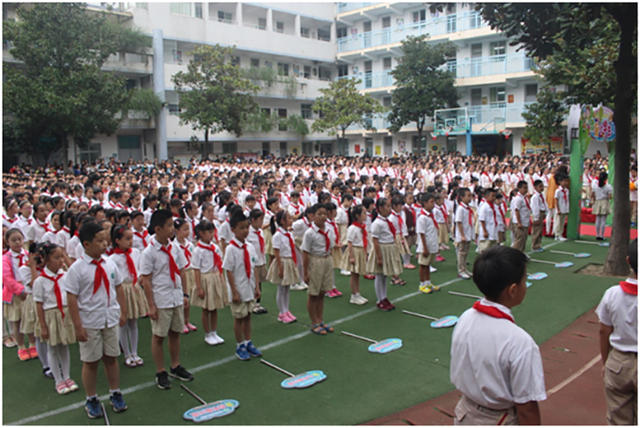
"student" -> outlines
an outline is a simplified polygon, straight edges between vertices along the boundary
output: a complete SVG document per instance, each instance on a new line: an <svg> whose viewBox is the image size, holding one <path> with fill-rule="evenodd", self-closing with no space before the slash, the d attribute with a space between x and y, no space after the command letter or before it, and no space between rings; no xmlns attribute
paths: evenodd
<svg viewBox="0 0 640 428"><path fill-rule="evenodd" d="M119 387L120 382L119 369L116 359L120 354L118 339L118 328L126 323L126 305L121 285L122 277L115 263L103 256L107 243L107 232L100 224L89 222L80 227L79 236L84 252L72 265L63 279L63 287L67 294L69 314L73 322L76 336L79 343L80 359L83 363L82 380L87 397L85 409L89 418L101 418L103 414L96 392L98 363L102 360L105 368L107 381L109 385L110 399L114 412L126 411L127 407Z"/></svg>
<svg viewBox="0 0 640 428"><path fill-rule="evenodd" d="M606 225L606 218L610 213L610 202L613 192L611 185L607 183L608 174L606 172L602 171L599 175L598 181L593 183L591 197L593 205L593 213L596 217L596 240L604 241L604 236Z"/></svg>
<svg viewBox="0 0 640 428"><path fill-rule="evenodd" d="M546 215L547 207L544 195L542 193L544 189L544 185L542 181L538 179L533 182L535 191L531 199L532 221L532 252L537 253L545 250L541 247L543 224Z"/></svg>
<svg viewBox="0 0 640 428"><path fill-rule="evenodd" d="M397 243L396 234L401 233L396 227L390 218L391 210L391 206L390 201L386 198L381 198L376 201L377 216L371 225L372 249L369 253L367 260L367 271L372 272L375 276L375 288L377 300L376 304L379 310L390 311L396 308L387 298L387 286L386 281L388 276L399 276L402 272L402 260L399 253Z"/></svg>
<svg viewBox="0 0 640 428"><path fill-rule="evenodd" d="M631 276L625 280L607 290L596 310L600 323L600 346L602 361L604 365L603 371L607 409L607 421L609 425L637 425L637 325L637 273L638 263L637 258L638 242L636 238L629 246L628 255L626 259L631 269Z"/></svg>
<svg viewBox="0 0 640 428"><path fill-rule="evenodd" d="M64 255L62 247L47 242L38 249L45 266L33 283L33 296L37 309L37 317L39 328L39 335L46 344L47 350L47 360L50 366L55 382L55 388L58 394L62 395L79 389L77 384L70 377L70 359L68 345L77 342L72 321L67 306L67 294L62 292L61 286L62 278L65 274L62 268L64 264Z"/></svg>
<svg viewBox="0 0 640 428"><path fill-rule="evenodd" d="M150 230L155 235L151 237L149 245L142 253L140 268L141 283L144 289L149 307L149 317L151 321L152 339L151 347L152 355L156 368L155 382L159 389L170 389L169 376L185 381L193 381L193 375L180 365L180 337L184 324L184 307L189 305L189 295L186 291L186 281L184 281L184 269L187 265L187 261L183 253L178 246L171 244L170 239L175 233L171 211L162 209L154 212L151 217L150 224ZM170 369L169 373L164 369L163 342L167 335L169 339Z"/></svg>
<svg viewBox="0 0 640 428"><path fill-rule="evenodd" d="M423 193L419 195L422 208L418 216L416 230L418 237L417 242L416 253L418 257L420 284L419 285L419 291L425 294L429 294L435 291L439 291L440 287L432 284L430 278L430 267L438 251L438 230L439 226L433 213L435 202L435 196L431 193Z"/></svg>
<svg viewBox="0 0 640 428"><path fill-rule="evenodd" d="M340 265L342 258L342 253L340 245L342 238L340 230L335 220L337 216L337 207L335 203L331 202L323 202L327 209L327 216L326 225L329 235L333 242L331 250L334 268L335 267ZM333 276L333 286L326 294L328 298L333 298L342 296L342 293L337 289L335 281L335 273ZM328 200L331 200L329 194L326 194Z"/></svg>
<svg viewBox="0 0 640 428"><path fill-rule="evenodd" d="M29 243L35 242L38 243L42 242L42 238L45 234L51 230L50 224L46 220L48 213L47 208L45 203L41 202L36 202L33 207L33 214L34 220L32 223L27 236Z"/></svg>
<svg viewBox="0 0 640 428"><path fill-rule="evenodd" d="M367 274L366 265L366 253L369 246L370 235L366 227L367 213L363 205L359 205L352 208L349 212L349 218L350 224L347 230L347 247L343 259L343 266L345 270L349 271L351 275L350 282L351 292L350 303L358 305L366 304L369 300L361 295L360 290L359 277Z"/></svg>
<svg viewBox="0 0 640 428"><path fill-rule="evenodd" d="M133 236L133 243L132 248L134 248L141 252L148 246L149 242L149 233L145 225L144 214L139 211L133 211L131 214L131 221Z"/></svg>
<svg viewBox="0 0 640 428"><path fill-rule="evenodd" d="M232 296L231 307L231 312L234 319L234 334L237 342L235 356L242 361L246 361L253 357L260 357L262 354L252 342L251 337L251 311L252 303L261 295L256 283L254 266L255 250L252 245L245 242L249 231L249 219L240 211L236 211L231 215L230 224L234 236L229 243L223 262L223 267Z"/></svg>
<svg viewBox="0 0 640 428"><path fill-rule="evenodd" d="M301 283L290 286L290 290L297 291L306 290L309 286L304 282L303 261L303 256L301 248L304 234L311 226L314 220L315 211L314 208L314 204L306 208L300 219L296 220L292 225L292 229L295 245L296 243L297 255L297 259L298 271Z"/></svg>
<svg viewBox="0 0 640 428"><path fill-rule="evenodd" d="M439 252L436 256L436 261L440 262L446 259L440 255L440 251L445 251L449 250L448 244L449 240L449 216L444 200L444 196L442 193L438 193L436 197L436 204L433 211L438 225Z"/></svg>
<svg viewBox="0 0 640 428"><path fill-rule="evenodd" d="M556 190L554 195L557 211L554 220L554 230L555 240L566 241L566 238L563 237L564 231L564 226L570 209L569 196L569 191L568 187L569 183L569 178L562 174L559 181L559 186Z"/></svg>
<svg viewBox="0 0 640 428"><path fill-rule="evenodd" d="M458 276L464 279L471 279L471 273L466 267L468 255L471 243L475 238L473 223L473 211L468 205L471 199L471 193L468 188L459 188L457 192L459 198L458 205L455 215L455 227L456 229L455 240L457 256L457 264Z"/></svg>
<svg viewBox="0 0 640 428"><path fill-rule="evenodd" d="M223 277L222 260L222 253L217 245L212 242L214 228L213 224L205 220L196 225L196 235L198 239L191 261L194 271L195 287L191 296L191 306L196 306L202 308L202 323L205 336L203 341L212 346L224 343L224 339L217 334L218 318L217 310L229 305L229 291Z"/></svg>
<svg viewBox="0 0 640 428"><path fill-rule="evenodd" d="M297 260L296 247L292 235L288 230L291 226L292 221L292 217L286 210L280 210L271 220L272 245L274 254L266 279L272 283L277 285L276 302L279 310L278 321L288 324L296 321L298 319L289 311L289 287L300 282L300 280L297 268Z"/></svg>
<svg viewBox="0 0 640 428"><path fill-rule="evenodd" d="M541 423L538 401L546 399L543 368L539 348L529 334L515 323L511 309L523 302L526 292L526 255L518 250L501 246L494 246L480 253L475 260L473 271L473 280L485 297L476 303L461 315L452 335L450 375L451 381L463 395L455 409L454 424L459 425L532 425Z"/></svg>
<svg viewBox="0 0 640 428"><path fill-rule="evenodd" d="M111 239L114 244L114 253L108 257L114 262L121 274L122 278L121 288L126 302L126 309L125 314L126 324L120 327L120 336L119 341L125 357L125 366L130 367L142 366L144 362L142 358L138 356L138 319L148 314L148 306L144 291L138 281L138 274L141 256L139 250L132 248L133 238L133 232L124 225L115 225L111 231Z"/></svg>
<svg viewBox="0 0 640 428"><path fill-rule="evenodd" d="M391 209L392 207L390 218L398 232L396 235L396 242L402 258L404 269L415 269L415 266L410 263L411 256L410 249L406 240L408 236L408 231L405 213L403 209L405 201L404 196L397 194L391 198ZM392 277L392 284L397 285L405 285L406 281L403 280L397 275Z"/></svg>
<svg viewBox="0 0 640 428"><path fill-rule="evenodd" d="M187 263L184 269L185 287L187 293L192 297L195 286L195 271L191 263L192 255L195 248L194 244L188 239L190 235L190 224L183 218L179 218L174 220L175 239L173 240L173 244L177 245L183 253ZM190 305L184 305L184 319L185 323L182 332L183 334L187 334L193 331L197 331L197 328L194 324L190 323Z"/></svg>
<svg viewBox="0 0 640 428"><path fill-rule="evenodd" d="M496 195L496 200L495 205L497 213L497 232L498 240L497 244L500 245L506 241L506 202L502 193L503 192L498 191Z"/></svg>
<svg viewBox="0 0 640 428"><path fill-rule="evenodd" d="M259 289L262 293L261 283L267 280L266 259L266 245L262 228L264 213L258 209L255 209L250 212L249 216L250 228L249 233L246 239L248 243L252 244L255 251L256 258L255 262L256 282ZM256 314L262 314L268 311L257 302L252 309L252 312Z"/></svg>
<svg viewBox="0 0 640 428"><path fill-rule="evenodd" d="M521 180L517 182L517 193L514 198L512 204L512 214L514 239L511 246L520 251L524 252L526 245L527 237L531 216L531 205L527 197L528 189L527 181Z"/></svg>
<svg viewBox="0 0 640 428"><path fill-rule="evenodd" d="M308 298L307 307L312 324L311 330L314 334L323 335L334 332L334 328L323 322L323 295L333 287L333 259L331 255L331 249L334 244L331 233L327 230L326 223L328 209L327 204L316 204L312 210L315 210L314 221L311 227L305 232L302 243L304 280L308 285Z"/></svg>
<svg viewBox="0 0 640 428"><path fill-rule="evenodd" d="M498 215L497 208L495 205L496 190L492 188L485 191L484 200L480 205L479 209L478 218L479 227L478 230L478 244L477 251L480 252L488 248L497 244L497 219Z"/></svg>

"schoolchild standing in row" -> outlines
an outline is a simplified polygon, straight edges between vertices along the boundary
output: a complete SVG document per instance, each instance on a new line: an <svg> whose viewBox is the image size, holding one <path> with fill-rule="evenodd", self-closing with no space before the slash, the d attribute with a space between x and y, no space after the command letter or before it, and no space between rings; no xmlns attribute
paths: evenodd
<svg viewBox="0 0 640 428"><path fill-rule="evenodd" d="M291 232L288 230L291 226L292 219L289 213L284 210L280 210L271 220L272 245L274 254L266 279L272 283L277 285L276 298L276 302L279 310L278 321L288 324L296 321L296 317L289 311L289 287L300 282L297 266L297 260L296 247Z"/></svg>
<svg viewBox="0 0 640 428"><path fill-rule="evenodd" d="M416 231L418 236L416 252L418 256L419 272L420 282L419 287L419 291L425 294L429 294L440 289L437 285L432 284L430 278L430 266L433 262L438 251L438 230L439 226L436 220L433 212L435 203L435 196L430 193L423 193L419 195L422 208L418 216Z"/></svg>
<svg viewBox="0 0 640 428"><path fill-rule="evenodd" d="M367 304L368 300L360 294L360 276L367 275L366 264L367 257L366 253L369 247L369 233L366 226L367 213L363 205L359 205L352 208L349 212L349 218L350 224L347 230L347 247L343 261L343 268L351 274L350 281L351 292L350 303L358 305Z"/></svg>
<svg viewBox="0 0 640 428"><path fill-rule="evenodd" d="M178 246L182 252L187 262L187 264L184 269L185 287L186 293L191 296L194 296L195 282L195 270L191 262L195 246L189 238L191 231L190 232L191 225L183 218L176 218L174 222L175 238L172 244ZM197 328L194 324L190 323L190 305L184 305L184 321L185 323L182 332L183 334L187 334L192 331L197 331Z"/></svg>
<svg viewBox="0 0 640 428"><path fill-rule="evenodd" d="M458 188L459 201L455 216L455 227L456 229L455 240L457 256L457 264L458 276L464 279L471 279L471 274L467 267L467 258L470 248L471 242L475 241L475 235L473 225L473 211L469 205L472 195L468 188Z"/></svg>

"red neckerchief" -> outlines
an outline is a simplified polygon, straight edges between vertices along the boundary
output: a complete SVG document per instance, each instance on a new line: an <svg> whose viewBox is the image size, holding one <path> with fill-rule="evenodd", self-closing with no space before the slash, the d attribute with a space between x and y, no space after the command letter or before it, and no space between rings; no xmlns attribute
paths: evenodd
<svg viewBox="0 0 640 428"><path fill-rule="evenodd" d="M70 234L70 229L66 226L65 226L60 229Z"/></svg>
<svg viewBox="0 0 640 428"><path fill-rule="evenodd" d="M440 230L439 229L438 223L437 223L434 215L432 211L428 211L430 212L425 212L425 214L426 214L431 218L436 229L436 230Z"/></svg>
<svg viewBox="0 0 640 428"><path fill-rule="evenodd" d="M546 205L545 199L540 191L539 193L537 193L540 198L542 205L544 209L542 210L546 211L547 206Z"/></svg>
<svg viewBox="0 0 640 428"><path fill-rule="evenodd" d="M438 207L442 213L445 221L447 224L448 216L447 210L445 205L444 204L439 206Z"/></svg>
<svg viewBox="0 0 640 428"><path fill-rule="evenodd" d="M188 246L189 245L182 245L178 242L179 247L182 249L186 259L187 259L188 264L187 265L185 268L189 266L190 264L190 260L192 256L192 254L189 249Z"/></svg>
<svg viewBox="0 0 640 428"><path fill-rule="evenodd" d="M494 204L495 203L491 202L486 201L486 202L490 207L492 210L493 215L494 219L494 225L497 225L497 216Z"/></svg>
<svg viewBox="0 0 640 428"><path fill-rule="evenodd" d="M522 195L523 198L529 211L531 212L531 209L530 204L526 196L527 195Z"/></svg>
<svg viewBox="0 0 640 428"><path fill-rule="evenodd" d="M469 220L469 224L472 228L473 226L473 215L471 207L469 206L464 205L461 201L460 203L460 207L461 205L464 209L468 210L469 214L468 218Z"/></svg>
<svg viewBox="0 0 640 428"><path fill-rule="evenodd" d="M330 239L327 232L326 231L319 228L318 228L317 232L324 236L325 238L325 251L328 252L330 247Z"/></svg>
<svg viewBox="0 0 640 428"><path fill-rule="evenodd" d="M238 248L243 250L245 271L248 280L250 280L251 276L251 266L249 254L246 243L245 242L242 246L235 241L235 239L230 240L230 244Z"/></svg>
<svg viewBox="0 0 640 428"><path fill-rule="evenodd" d="M367 226L363 224L358 222L353 222L352 224L357 227L361 229L363 238L363 248L366 250L368 247L368 237L366 227Z"/></svg>
<svg viewBox="0 0 640 428"><path fill-rule="evenodd" d="M41 276L53 282L54 288L53 288L56 299L57 306L61 314L63 320L65 315L63 308L61 291L58 280L63 276L64 276L64 272L59 274L54 277L52 277L46 274L43 269L40 273Z"/></svg>
<svg viewBox="0 0 640 428"><path fill-rule="evenodd" d="M297 217L300 213L299 205L296 205L292 203L289 205L292 206L295 210L295 214Z"/></svg>
<svg viewBox="0 0 640 428"><path fill-rule="evenodd" d="M340 238L340 234L336 223L332 220L327 220L327 224L328 222L332 227L334 231L335 237L335 242L336 246L339 246Z"/></svg>
<svg viewBox="0 0 640 428"><path fill-rule="evenodd" d="M51 230L49 228L49 224L45 222L46 223L40 223L36 218L36 222L39 226L45 230L45 232L50 232Z"/></svg>
<svg viewBox="0 0 640 428"><path fill-rule="evenodd" d="M159 250L167 254L169 261L170 275L175 287L177 288L176 275L179 275L180 271L171 253L172 246L169 243L166 248L160 244Z"/></svg>
<svg viewBox="0 0 640 428"><path fill-rule="evenodd" d="M625 281L621 281L619 284L622 290L627 294L633 295L637 296L637 283L633 283Z"/></svg>
<svg viewBox="0 0 640 428"><path fill-rule="evenodd" d="M117 247L113 250L114 254L120 254L125 255L127 265L130 276L132 277L133 285L137 284L137 273L134 262L131 256L132 247L125 251Z"/></svg>
<svg viewBox="0 0 640 428"><path fill-rule="evenodd" d="M507 225L506 224L505 215L504 213L503 204L498 204L498 210L501 216L503 224Z"/></svg>
<svg viewBox="0 0 640 428"><path fill-rule="evenodd" d="M392 222L387 218L380 216L380 218L386 222L394 239L395 239L396 235L396 230Z"/></svg>
<svg viewBox="0 0 640 428"><path fill-rule="evenodd" d="M416 226L417 220L416 209L413 208L415 207L409 206L408 205L409 212L410 212L412 216L413 222L414 227Z"/></svg>
<svg viewBox="0 0 640 428"><path fill-rule="evenodd" d="M260 229L253 229L252 227L252 231L258 236L260 252L263 254L264 254L265 250L265 243L264 238L262 235L262 230Z"/></svg>
<svg viewBox="0 0 640 428"><path fill-rule="evenodd" d="M18 267L21 267L27 264L24 260L25 257L28 257L28 252L26 255L24 251L22 251L19 253L15 256L13 256L19 259Z"/></svg>
<svg viewBox="0 0 640 428"><path fill-rule="evenodd" d="M106 272L101 264L105 261L101 258L97 260L93 259L90 263L96 265L96 268L94 278L94 282L93 295L97 292L102 284L104 284L105 289L109 302L110 298L110 284Z"/></svg>
<svg viewBox="0 0 640 428"><path fill-rule="evenodd" d="M561 191L563 194L563 198L566 204L567 202L568 204L567 190L565 188L561 187Z"/></svg>
<svg viewBox="0 0 640 428"><path fill-rule="evenodd" d="M291 234L283 229L279 229L280 233L284 235L288 240L289 241L290 249L292 254L292 258L294 263L297 264L297 258L295 244Z"/></svg>
<svg viewBox="0 0 640 428"><path fill-rule="evenodd" d="M21 215L21 216L28 225L32 225L31 224L33 220L33 219L29 217L30 218L25 218L25 217Z"/></svg>
<svg viewBox="0 0 640 428"><path fill-rule="evenodd" d="M146 230L142 233L138 232L134 230L133 234L137 236L142 240L144 248L146 248L148 244L146 240L146 237L149 235L148 230Z"/></svg>
<svg viewBox="0 0 640 428"><path fill-rule="evenodd" d="M302 219L303 219L303 223L305 224L307 228L310 228L311 227L311 223L308 219L308 218L303 216Z"/></svg>
<svg viewBox="0 0 640 428"><path fill-rule="evenodd" d="M395 212L396 211L391 211L391 215L392 214L398 219L398 223L400 230L402 232L403 222L401 215Z"/></svg>
<svg viewBox="0 0 640 428"><path fill-rule="evenodd" d="M483 313L492 317L497 318L506 319L514 323L515 323L513 317L505 313L496 307L481 304L480 301L476 301L472 307L479 312Z"/></svg>
<svg viewBox="0 0 640 428"><path fill-rule="evenodd" d="M210 245L208 246L198 241L197 246L199 247L212 252L213 254L213 262L214 266L218 269L221 274L222 272L222 259L219 254L218 254L214 245Z"/></svg>
<svg viewBox="0 0 640 428"><path fill-rule="evenodd" d="M213 236L216 242L219 243L219 239L218 232L217 228L214 228L213 232Z"/></svg>
<svg viewBox="0 0 640 428"><path fill-rule="evenodd" d="M15 216L12 218L11 219L9 218L4 214L3 213L3 218L8 221L8 222L12 224L18 220L18 218L19 217Z"/></svg>

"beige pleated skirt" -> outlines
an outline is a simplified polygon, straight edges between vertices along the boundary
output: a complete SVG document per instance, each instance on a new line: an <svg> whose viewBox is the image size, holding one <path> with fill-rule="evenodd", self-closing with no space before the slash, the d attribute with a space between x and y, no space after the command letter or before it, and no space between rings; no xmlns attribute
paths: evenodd
<svg viewBox="0 0 640 428"><path fill-rule="evenodd" d="M191 295L191 305L196 306L211 311L224 308L224 307L229 305L230 301L229 292L227 285L222 275L216 269L215 273L214 271L201 274L201 286L204 291L204 298L199 298L197 294L196 287Z"/></svg>
<svg viewBox="0 0 640 428"><path fill-rule="evenodd" d="M341 248L346 246L347 244L347 225L343 224L338 224L338 230L340 235L340 239L339 244Z"/></svg>
<svg viewBox="0 0 640 428"><path fill-rule="evenodd" d="M592 208L592 214L595 215L606 215L610 214L610 205L608 200L596 200Z"/></svg>
<svg viewBox="0 0 640 428"><path fill-rule="evenodd" d="M373 274L381 274L388 276L400 275L402 273L403 267L402 261L397 242L396 243L384 244L379 244L380 246L382 258L382 266L378 266L376 252L373 248L369 254L367 259L366 268L367 271Z"/></svg>
<svg viewBox="0 0 640 428"><path fill-rule="evenodd" d="M13 298L12 303L3 303L3 316L7 321L14 322L20 321L22 314L22 307L24 302L21 298L14 294Z"/></svg>
<svg viewBox="0 0 640 428"><path fill-rule="evenodd" d="M333 261L334 267L338 267L342 265L342 261L343 253L340 247L333 247L331 250L331 256Z"/></svg>
<svg viewBox="0 0 640 428"><path fill-rule="evenodd" d="M271 228L264 228L266 229L261 229L263 230L265 245L265 255L268 255L273 256L272 236L270 229Z"/></svg>
<svg viewBox="0 0 640 428"><path fill-rule="evenodd" d="M283 257L281 259L283 267L283 278L279 277L278 267L275 258L270 265L267 275L267 281L277 285L288 286L296 284L300 282L299 272L297 266L291 257Z"/></svg>
<svg viewBox="0 0 640 428"><path fill-rule="evenodd" d="M131 281L126 281L121 284L126 305L126 319L137 319L148 314L149 308L148 303L143 288L139 285L133 285Z"/></svg>
<svg viewBox="0 0 640 428"><path fill-rule="evenodd" d="M26 299L23 301L20 326L20 332L23 334L34 334L35 330L35 325L37 322L36 309L36 305L33 299L32 294L27 294Z"/></svg>
<svg viewBox="0 0 640 428"><path fill-rule="evenodd" d="M349 251L345 249L345 251L340 268L360 275L364 275L368 273L367 266L367 259L365 251L363 247L352 246L352 248L354 259L354 263L350 263L349 258Z"/></svg>
<svg viewBox="0 0 640 428"><path fill-rule="evenodd" d="M61 345L69 345L76 342L76 335L68 308L65 306L63 309L65 316L63 320L62 315L58 308L52 308L44 311L45 317L45 324L47 325L49 332L49 339L45 341L47 343L52 346ZM36 336L41 337L41 332L38 324L35 324L38 326L36 330Z"/></svg>
<svg viewBox="0 0 640 428"><path fill-rule="evenodd" d="M449 240L449 236L447 224L445 223L439 223L438 236L439 244L448 244Z"/></svg>
<svg viewBox="0 0 640 428"><path fill-rule="evenodd" d="M410 254L410 249L409 249L407 244L400 233L398 233L397 235L396 233L395 243L401 256L405 254Z"/></svg>
<svg viewBox="0 0 640 428"><path fill-rule="evenodd" d="M195 269L191 267L190 267L185 270L185 286L186 292L190 295L192 294L195 289Z"/></svg>

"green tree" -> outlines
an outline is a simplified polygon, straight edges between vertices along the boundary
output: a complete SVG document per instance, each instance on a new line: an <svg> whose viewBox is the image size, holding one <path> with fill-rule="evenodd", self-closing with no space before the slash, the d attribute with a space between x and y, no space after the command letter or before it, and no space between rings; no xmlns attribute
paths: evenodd
<svg viewBox="0 0 640 428"><path fill-rule="evenodd" d="M562 123L568 111L566 106L556 92L547 87L540 90L537 94L535 103L527 105L522 115L527 122L527 126L524 131L524 138L530 139L532 143L537 144L547 142L548 146L548 151L551 152L551 138L562 134L563 128Z"/></svg>
<svg viewBox="0 0 640 428"><path fill-rule="evenodd" d="M357 86L361 81L357 79L346 78L331 82L328 88L319 89L323 95L316 99L313 106L313 111L319 115L312 125L312 131L317 132L323 132L327 131L329 135L337 135L339 140L344 140L347 128L353 124L359 124L369 130L373 129L371 122L372 115L383 112L382 104L367 94L363 95L358 91Z"/></svg>
<svg viewBox="0 0 640 428"><path fill-rule="evenodd" d="M611 245L604 268L606 274L624 275L629 271L625 261L629 240L630 222L629 183L629 164L630 160L632 107L636 101L637 67L637 53L634 45L637 39L637 3L540 3L536 4L516 3L497 4L493 3L478 4L484 18L491 26L514 38L512 44L519 45L536 57L544 60L558 54L586 67L597 62L601 68L608 58L595 58L585 62L585 58L572 58L571 52L602 46L602 32L597 26L612 18L615 23L609 29L615 32L617 39L617 55L612 57L615 82L613 97L616 132L615 151L610 152L610 159L614 153L614 209ZM597 96L604 104L610 99L611 91L607 90ZM590 75L597 79L611 79L612 75L594 75L586 71L582 75ZM562 80L579 87L567 72Z"/></svg>
<svg viewBox="0 0 640 428"><path fill-rule="evenodd" d="M426 35L420 36L410 36L401 43L402 56L396 68L391 72L396 82L396 87L392 95L392 107L388 117L391 123L390 131L397 132L405 125L415 121L418 138L422 138L424 127L428 119L432 118L435 110L443 108L457 106L458 95L454 83L454 75L450 72L442 69L446 62L447 58L455 54L455 47L450 43L442 43L435 45L428 44Z"/></svg>
<svg viewBox="0 0 640 428"><path fill-rule="evenodd" d="M83 145L98 133L111 134L116 130L120 121L115 115L127 104L130 95L122 76L102 71L102 67L110 56L118 52L140 52L150 45L150 39L137 31L109 21L105 14L88 12L81 3L38 3L18 6L17 12L19 20L3 22L4 38L13 45L9 52L17 62L4 67L5 77L3 92L4 126L3 136L9 138L25 152L32 155L40 155L46 161L53 152L67 147L68 138L72 137L76 144Z"/></svg>
<svg viewBox="0 0 640 428"><path fill-rule="evenodd" d="M199 46L193 52L193 57L188 64L186 72L178 72L172 77L180 98L179 102L181 109L179 116L182 123L189 124L194 131L204 131L204 146L203 155L206 156L213 151L209 146L209 133L216 133L224 131L232 132L237 136L242 135L242 126L247 120L248 115L256 111L257 105L252 95L259 89L242 75L239 67L231 63L232 48L216 46Z"/></svg>

